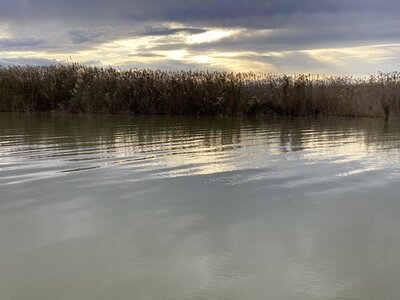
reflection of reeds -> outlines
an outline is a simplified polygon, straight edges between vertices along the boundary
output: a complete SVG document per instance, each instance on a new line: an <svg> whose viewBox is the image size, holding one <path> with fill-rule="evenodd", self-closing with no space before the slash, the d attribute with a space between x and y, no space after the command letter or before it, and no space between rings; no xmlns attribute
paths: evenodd
<svg viewBox="0 0 400 300"><path fill-rule="evenodd" d="M280 76L268 74L194 71L184 72L164 72L157 70L135 70L123 71L107 68L90 67L75 64L44 67L16 66L5 68L0 66L0 111L60 111L82 113L124 113L147 114L209 114L213 115L262 114L269 114L295 116L332 116L381 116L387 118L391 115L400 115L400 73L382 73L362 79L344 76L340 77L320 77L313 75Z"/></svg>

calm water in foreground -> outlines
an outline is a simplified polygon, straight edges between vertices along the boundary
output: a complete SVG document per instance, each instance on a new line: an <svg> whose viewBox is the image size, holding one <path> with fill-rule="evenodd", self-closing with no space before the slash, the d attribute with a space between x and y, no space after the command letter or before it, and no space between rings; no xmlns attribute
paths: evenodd
<svg viewBox="0 0 400 300"><path fill-rule="evenodd" d="M2 113L0 117L0 299L4 300L197 299L400 299L400 121L385 122L379 119L304 119L282 120L165 117L91 116L57 116L10 114Z"/></svg>

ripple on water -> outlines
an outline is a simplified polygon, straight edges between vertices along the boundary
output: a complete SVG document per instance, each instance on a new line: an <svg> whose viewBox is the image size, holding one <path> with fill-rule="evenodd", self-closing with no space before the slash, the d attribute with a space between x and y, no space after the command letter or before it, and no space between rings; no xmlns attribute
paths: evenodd
<svg viewBox="0 0 400 300"><path fill-rule="evenodd" d="M396 299L400 293L397 281L400 275L400 205L398 201L400 129L396 121L386 123L378 119L282 119L202 118L155 116L134 117L122 116L80 116L0 114L0 294L10 299L270 299Z"/></svg>

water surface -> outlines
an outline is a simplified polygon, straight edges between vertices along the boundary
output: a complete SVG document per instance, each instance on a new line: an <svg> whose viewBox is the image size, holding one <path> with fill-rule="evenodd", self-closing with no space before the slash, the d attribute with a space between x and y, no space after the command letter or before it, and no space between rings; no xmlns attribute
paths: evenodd
<svg viewBox="0 0 400 300"><path fill-rule="evenodd" d="M400 122L375 119L286 119L202 118L196 117L31 115L1 113L0 118L0 299L11 300L192 299L394 299L400 298Z"/></svg>

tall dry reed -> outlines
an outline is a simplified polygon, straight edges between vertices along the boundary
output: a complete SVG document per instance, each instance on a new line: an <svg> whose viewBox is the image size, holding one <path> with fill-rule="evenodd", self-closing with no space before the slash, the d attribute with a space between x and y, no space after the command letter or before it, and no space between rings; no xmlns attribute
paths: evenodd
<svg viewBox="0 0 400 300"><path fill-rule="evenodd" d="M365 78L358 78L346 76L336 77L321 77L317 75L303 74L291 76L255 73L244 73L195 71L164 72L157 70L129 70L123 71L110 68L89 67L77 64L40 67L22 66L0 67L0 111L40 112L51 111L82 113L122 113L145 114L198 114L221 115L256 114L270 114L288 116L372 116L387 117L400 115L400 73L381 73Z"/></svg>

